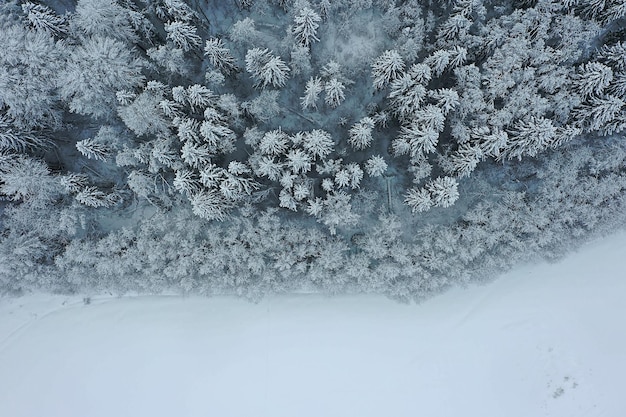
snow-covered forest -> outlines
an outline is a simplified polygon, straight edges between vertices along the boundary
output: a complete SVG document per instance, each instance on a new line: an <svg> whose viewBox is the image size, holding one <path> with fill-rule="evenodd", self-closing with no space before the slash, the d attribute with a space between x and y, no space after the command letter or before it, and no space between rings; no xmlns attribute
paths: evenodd
<svg viewBox="0 0 626 417"><path fill-rule="evenodd" d="M588 238L626 225L626 3L620 0L405 0L7 0L0 8L0 294L39 290L67 293L135 293L236 294L257 300L267 294L287 292L380 293L402 301L419 300L456 285L485 280L524 260L559 257Z"/></svg>

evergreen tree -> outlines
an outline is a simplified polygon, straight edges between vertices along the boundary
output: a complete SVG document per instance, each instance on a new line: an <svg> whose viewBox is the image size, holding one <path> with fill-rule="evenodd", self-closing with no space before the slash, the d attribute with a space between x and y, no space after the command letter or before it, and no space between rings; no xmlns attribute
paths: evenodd
<svg viewBox="0 0 626 417"><path fill-rule="evenodd" d="M66 65L59 75L59 81L61 97L69 101L71 112L99 117L109 116L112 112L116 102L116 91L126 89L131 89L141 84L143 80L141 70L144 65L144 61L136 57L132 51L123 43L110 38L94 36L85 40L83 44L79 45L72 49Z"/></svg>
<svg viewBox="0 0 626 417"><path fill-rule="evenodd" d="M212 38L207 40L205 44L204 53L207 57L212 65L226 75L229 75L238 70L235 59L230 52L224 45L223 40Z"/></svg>
<svg viewBox="0 0 626 417"><path fill-rule="evenodd" d="M304 7L297 12L294 18L295 25L292 30L296 39L302 46L309 47L312 42L319 42L319 38L317 38L316 34L321 18L315 11L308 7Z"/></svg>

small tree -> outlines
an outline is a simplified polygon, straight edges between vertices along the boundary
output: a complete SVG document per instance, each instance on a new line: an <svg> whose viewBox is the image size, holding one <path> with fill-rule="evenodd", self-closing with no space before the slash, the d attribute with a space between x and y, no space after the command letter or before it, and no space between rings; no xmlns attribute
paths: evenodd
<svg viewBox="0 0 626 417"><path fill-rule="evenodd" d="M301 99L301 105L303 110L311 108L317 108L317 102L319 95L323 90L323 85L322 80L318 77L311 77L307 82L306 86L305 95Z"/></svg>
<svg viewBox="0 0 626 417"><path fill-rule="evenodd" d="M325 88L325 100L326 104L333 108L338 107L345 99L345 94L344 92L345 88L344 84L340 82L337 78L332 78L326 83Z"/></svg>
<svg viewBox="0 0 626 417"><path fill-rule="evenodd" d="M248 43L252 43L259 37L259 33L256 28L254 20L248 17L242 20L235 22L231 27L229 31L229 38L234 42L240 45Z"/></svg>
<svg viewBox="0 0 626 417"><path fill-rule="evenodd" d="M372 177L377 177L382 176L387 169L388 165L380 155L374 155L367 160L365 164L365 169L368 175Z"/></svg>
<svg viewBox="0 0 626 417"><path fill-rule="evenodd" d="M375 126L374 120L369 117L363 117L360 121L353 125L349 132L349 136L348 141L354 148L358 150L362 150L370 146L373 140L372 131Z"/></svg>

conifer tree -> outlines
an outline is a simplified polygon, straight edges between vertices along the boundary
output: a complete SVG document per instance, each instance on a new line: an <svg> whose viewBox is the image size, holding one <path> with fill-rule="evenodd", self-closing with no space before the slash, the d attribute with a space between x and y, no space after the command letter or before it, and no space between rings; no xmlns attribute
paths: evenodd
<svg viewBox="0 0 626 417"><path fill-rule="evenodd" d="M318 14L309 7L304 7L297 12L294 18L295 24L292 30L296 39L302 46L309 47L312 42L319 42L319 39L316 34L321 18Z"/></svg>
<svg viewBox="0 0 626 417"><path fill-rule="evenodd" d="M301 99L301 105L303 110L311 108L316 109L317 105L316 103L318 99L320 93L324 90L322 80L318 77L311 77L307 82L306 86L305 95Z"/></svg>
<svg viewBox="0 0 626 417"><path fill-rule="evenodd" d="M398 51L394 50L388 50L383 53L374 63L372 66L372 72L374 89L379 90L383 88L388 84L395 79L404 71L405 65L404 61Z"/></svg>
<svg viewBox="0 0 626 417"><path fill-rule="evenodd" d="M375 126L374 120L369 117L363 117L360 121L353 125L349 132L349 136L348 141L355 149L360 150L364 149L370 146L373 140L372 131Z"/></svg>
<svg viewBox="0 0 626 417"><path fill-rule="evenodd" d="M338 107L345 99L345 92L344 94L345 87L343 83L336 78L331 78L325 85L325 100L326 104L333 108Z"/></svg>
<svg viewBox="0 0 626 417"><path fill-rule="evenodd" d="M176 46L184 51L190 51L200 47L202 39L197 35L195 27L187 22L179 21L174 21L169 23L166 23L164 27L167 34L167 39L172 41Z"/></svg>
<svg viewBox="0 0 626 417"><path fill-rule="evenodd" d="M28 25L29 26L38 31L43 31L53 35L59 36L67 34L69 28L66 18L57 14L51 9L45 5L37 4L27 1L22 4L22 9L25 14L25 19Z"/></svg>
<svg viewBox="0 0 626 417"><path fill-rule="evenodd" d="M228 48L225 47L223 42L221 39L211 38L206 41L204 50L204 54L209 60L209 61L213 66L226 75L229 75L237 71L237 67L235 59L230 52Z"/></svg>

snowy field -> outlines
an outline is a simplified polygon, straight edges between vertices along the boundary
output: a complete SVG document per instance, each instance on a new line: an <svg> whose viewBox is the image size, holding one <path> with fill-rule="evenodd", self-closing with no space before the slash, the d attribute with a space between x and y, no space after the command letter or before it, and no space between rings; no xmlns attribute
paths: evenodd
<svg viewBox="0 0 626 417"><path fill-rule="evenodd" d="M285 416L314 417L347 416L616 417L626 416L625 376L626 372L626 233L622 233L583 248L559 264L525 266L487 286L452 291L421 305L402 305L377 297L339 297L299 296L270 298L257 305L229 298L149 297L95 300L86 306L79 298L34 296L13 300L0 299L0 417Z"/></svg>

